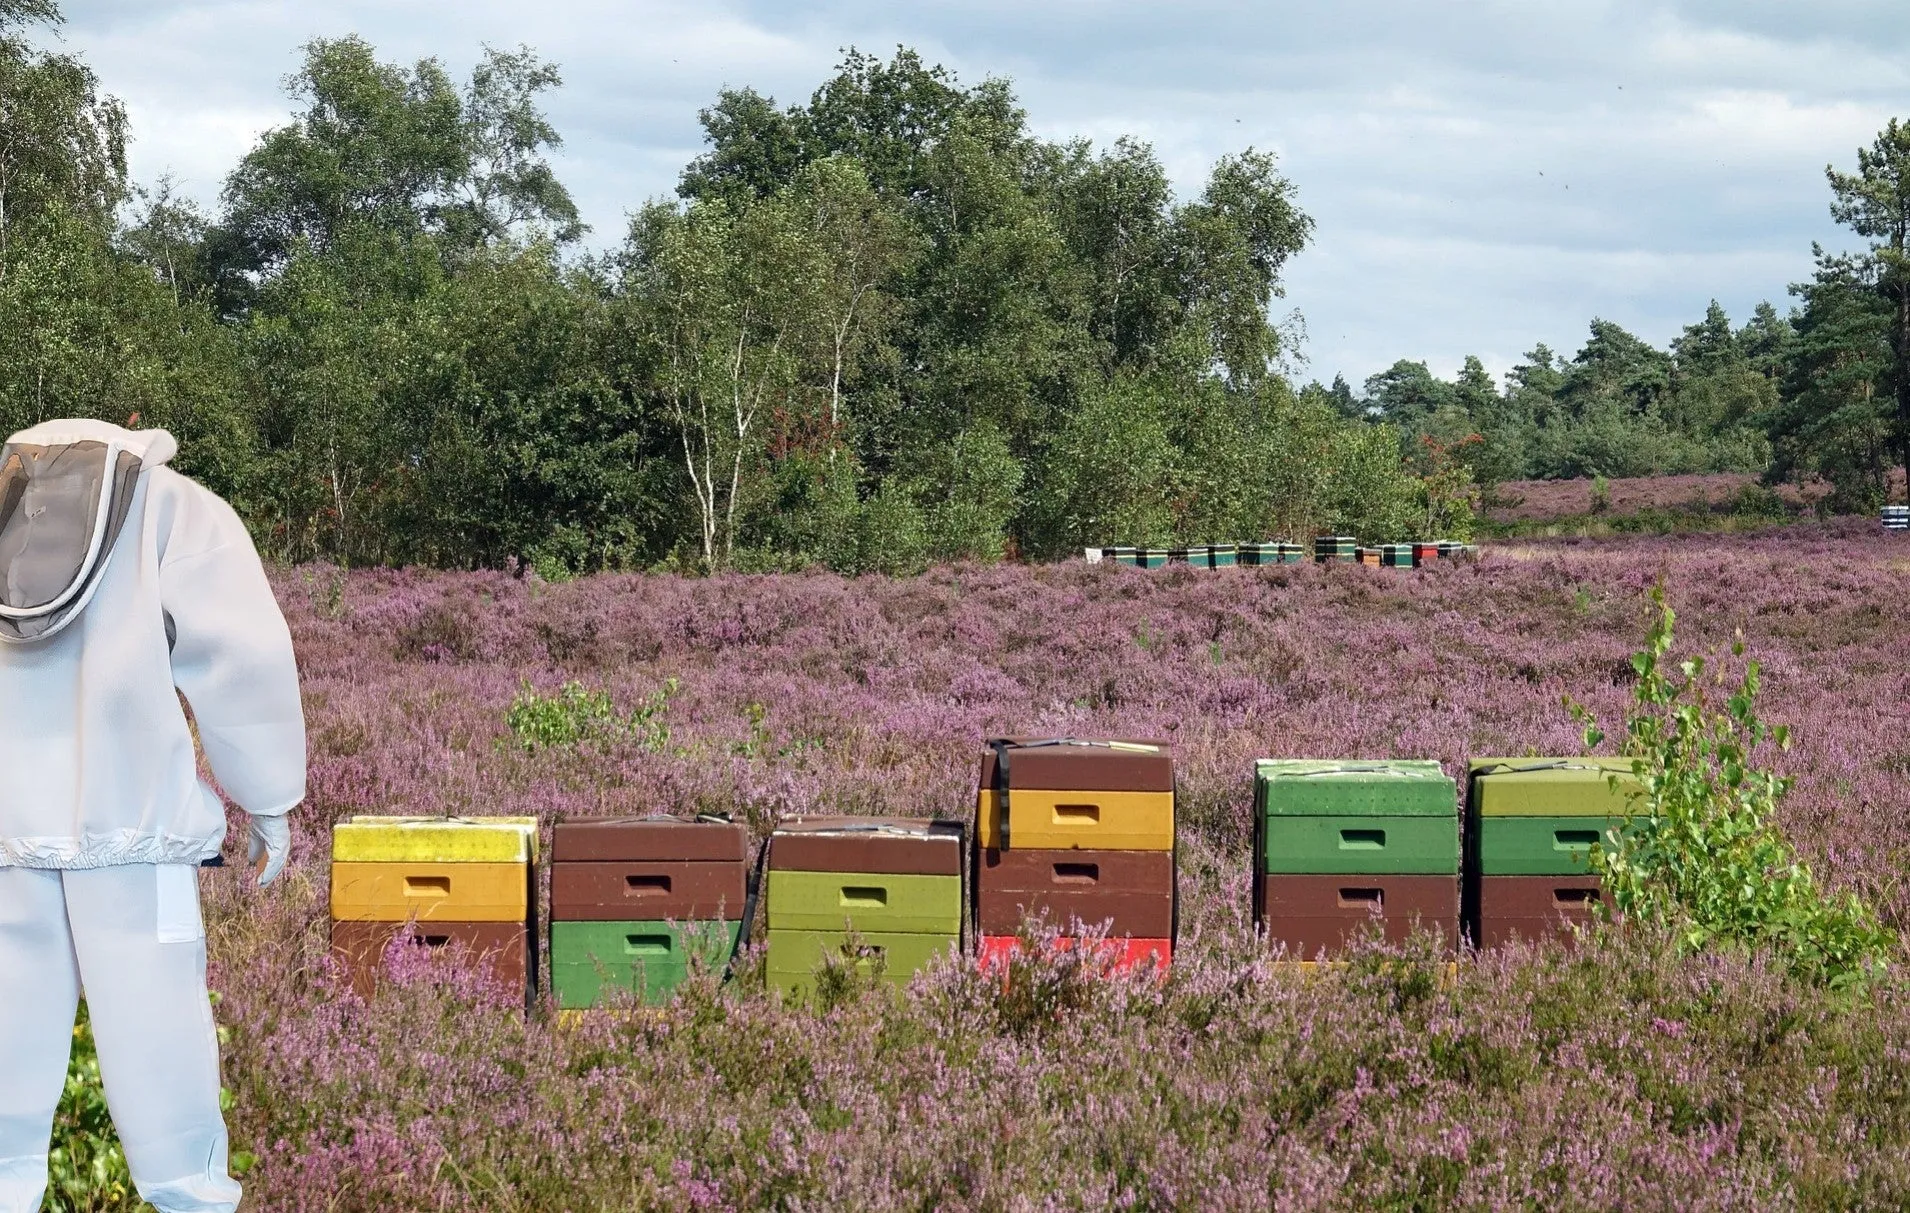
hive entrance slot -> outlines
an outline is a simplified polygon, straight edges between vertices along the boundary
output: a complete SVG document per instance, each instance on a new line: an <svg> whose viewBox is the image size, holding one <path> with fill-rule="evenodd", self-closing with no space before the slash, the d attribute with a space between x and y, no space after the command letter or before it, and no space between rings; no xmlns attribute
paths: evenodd
<svg viewBox="0 0 1910 1213"><path fill-rule="evenodd" d="M449 935L435 935L428 934L415 936L413 943L429 948L438 948L447 946L451 941Z"/></svg>
<svg viewBox="0 0 1910 1213"><path fill-rule="evenodd" d="M1066 883L1089 884L1098 882L1099 865L1095 863L1078 863L1062 862L1053 864L1054 883Z"/></svg>
<svg viewBox="0 0 1910 1213"><path fill-rule="evenodd" d="M1379 888L1339 888L1338 893L1338 903L1341 908L1350 908L1365 909L1371 912L1380 912L1383 908L1383 890Z"/></svg>
<svg viewBox="0 0 1910 1213"><path fill-rule="evenodd" d="M626 896L638 897L643 896L668 895L671 891L671 877L667 875L628 875L626 879Z"/></svg>
<svg viewBox="0 0 1910 1213"><path fill-rule="evenodd" d="M1100 809L1098 805L1081 805L1059 804L1054 807L1054 820L1056 824L1093 824L1098 822Z"/></svg>
<svg viewBox="0 0 1910 1213"><path fill-rule="evenodd" d="M438 898L449 897L451 890L451 881L449 877L405 877L405 896L410 897Z"/></svg>
<svg viewBox="0 0 1910 1213"><path fill-rule="evenodd" d="M1583 888L1561 888L1554 890L1554 900L1557 907L1568 909L1585 909L1599 903L1601 899L1599 890Z"/></svg>
<svg viewBox="0 0 1910 1213"><path fill-rule="evenodd" d="M672 946L672 937L667 934L632 934L626 936L626 951L631 954L647 955L668 954Z"/></svg>
<svg viewBox="0 0 1910 1213"><path fill-rule="evenodd" d="M1555 849L1566 850L1583 849L1598 845L1599 840L1599 832L1595 830L1555 830Z"/></svg>
<svg viewBox="0 0 1910 1213"><path fill-rule="evenodd" d="M840 892L840 905L852 907L885 907L888 900L888 889L878 886L844 886Z"/></svg>
<svg viewBox="0 0 1910 1213"><path fill-rule="evenodd" d="M1383 849L1385 845L1385 831L1381 829L1341 829L1340 834L1340 849L1353 849L1362 850Z"/></svg>

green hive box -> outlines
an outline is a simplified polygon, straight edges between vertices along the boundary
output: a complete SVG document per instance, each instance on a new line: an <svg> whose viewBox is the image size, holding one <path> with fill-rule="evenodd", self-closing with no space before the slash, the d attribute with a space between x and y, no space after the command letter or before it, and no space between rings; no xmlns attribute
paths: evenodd
<svg viewBox="0 0 1910 1213"><path fill-rule="evenodd" d="M1156 568L1165 567L1169 562L1171 557L1170 550L1165 548L1143 548L1137 550L1137 560L1140 567L1149 568Z"/></svg>
<svg viewBox="0 0 1910 1213"><path fill-rule="evenodd" d="M1632 799L1627 790L1637 788L1629 759L1604 757L1577 757L1569 758L1487 758L1470 762L1472 814L1479 817L1514 816L1624 817L1631 811ZM1611 784L1612 775L1620 776L1616 789Z"/></svg>
<svg viewBox="0 0 1910 1213"><path fill-rule="evenodd" d="M1267 817L1261 825L1263 871L1269 874L1333 875L1342 874L1451 875L1459 871L1459 843L1458 818L1448 817Z"/></svg>
<svg viewBox="0 0 1910 1213"><path fill-rule="evenodd" d="M1455 785L1437 762L1426 760L1373 761L1268 759L1256 763L1256 810L1263 815L1320 817L1344 815L1379 816L1455 817L1458 811Z"/></svg>
<svg viewBox="0 0 1910 1213"><path fill-rule="evenodd" d="M705 971L720 971L727 965L740 939L742 922L557 922L552 924L549 963L551 988L561 1009L589 1009L625 995L634 995L647 1005L657 1005L667 1000L699 961Z"/></svg>
<svg viewBox="0 0 1910 1213"><path fill-rule="evenodd" d="M766 977L769 989L793 998L806 998L814 989L816 972L828 955L847 959L844 949L847 939L843 932L793 930L772 928L767 932ZM881 954L884 981L893 986L904 986L913 974L929 964L934 958L960 946L958 934L908 933L863 933L858 935L864 951ZM864 975L873 971L873 961L859 956L854 962Z"/></svg>
<svg viewBox="0 0 1910 1213"><path fill-rule="evenodd" d="M1235 567L1238 562L1238 546L1233 544L1222 544L1220 545L1209 545L1205 550L1205 562L1209 568Z"/></svg>
<svg viewBox="0 0 1910 1213"><path fill-rule="evenodd" d="M863 933L960 935L962 916L962 878L957 875L902 875L862 872L846 873L770 870L767 881L768 927L773 930L842 933L847 927Z"/></svg>
<svg viewBox="0 0 1910 1213"><path fill-rule="evenodd" d="M1591 853L1595 848L1611 846L1605 832L1619 825L1619 819L1603 817L1515 817L1493 816L1474 820L1474 845L1479 873L1484 876L1530 875L1535 876L1588 875Z"/></svg>
<svg viewBox="0 0 1910 1213"><path fill-rule="evenodd" d="M1264 760L1256 764L1256 825L1260 870L1269 874L1451 875L1459 871L1459 831L1455 786L1437 762L1427 761Z"/></svg>
<svg viewBox="0 0 1910 1213"><path fill-rule="evenodd" d="M1105 559L1118 564L1133 566L1139 564L1139 550L1130 546L1116 546L1103 549Z"/></svg>

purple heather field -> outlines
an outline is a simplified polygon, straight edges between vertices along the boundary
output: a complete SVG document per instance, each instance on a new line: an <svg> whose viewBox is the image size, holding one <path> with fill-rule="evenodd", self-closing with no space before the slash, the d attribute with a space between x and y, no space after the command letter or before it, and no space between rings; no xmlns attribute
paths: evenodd
<svg viewBox="0 0 1910 1213"><path fill-rule="evenodd" d="M1256 945L1248 919L1249 764L1261 756L1434 758L1457 775L1469 756L1582 750L1560 698L1570 694L1618 724L1653 582L1665 578L1685 649L1720 651L1738 628L1765 671L1764 715L1794 727L1787 830L1827 884L1861 893L1896 930L1910 921L1910 541L1854 520L1746 534L1490 545L1478 561L1407 571L1357 567L1150 571L1080 564L937 569L919 578L607 576L554 585L490 574L290 569L276 575L306 676L313 770L290 875L266 892L243 891L232 869L206 879L235 1146L260 1155L246 1184L258 1208L293 1210L737 1208L1522 1208L1902 1207L1910 1203L1910 984L1896 976L1857 996L1801 989L1753 958L1678 958L1644 935L1466 959L1452 975L1419 950L1369 951L1343 971L1296 972ZM866 992L820 1013L783 1007L749 985L697 981L669 1007L562 1024L446 961L397 958L385 989L361 1002L326 963L327 826L352 812L581 815L726 809L756 828L802 811L967 816L981 738L1005 734L1168 737L1176 744L1182 821L1183 940L1170 977L1086 981L1066 960L1033 967L1010 988L951 958L896 997ZM505 715L524 678L545 693L574 678L630 710L674 677L667 746L531 755L508 747Z"/></svg>

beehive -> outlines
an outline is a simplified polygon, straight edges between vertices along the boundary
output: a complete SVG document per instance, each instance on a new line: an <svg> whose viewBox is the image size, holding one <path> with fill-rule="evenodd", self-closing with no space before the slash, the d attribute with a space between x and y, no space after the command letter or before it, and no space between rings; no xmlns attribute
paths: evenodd
<svg viewBox="0 0 1910 1213"><path fill-rule="evenodd" d="M729 963L743 930L748 897L747 835L742 826L722 820L690 820L662 817L562 821L552 833L550 981L560 1009L586 1009L618 997L634 997L652 1006L665 1000L696 970L721 972Z"/></svg>
<svg viewBox="0 0 1910 1213"><path fill-rule="evenodd" d="M357 816L334 825L330 888L333 950L362 994L374 991L384 949L399 939L426 948L455 947L530 998L537 980L535 864L537 857L537 829L535 817L429 818L410 816Z"/></svg>
<svg viewBox="0 0 1910 1213"><path fill-rule="evenodd" d="M1177 928L1173 759L1163 742L1060 739L1007 739L991 742L982 759L977 796L976 920L985 951L1002 951L1027 921L1043 921L1069 939L1082 927L1104 933L1111 940L1147 940L1146 954L1170 957Z"/></svg>
<svg viewBox="0 0 1910 1213"><path fill-rule="evenodd" d="M965 911L966 830L962 823L898 818L821 817L781 823L768 843L766 968L769 986L789 997L803 998L812 989L817 969L828 958L866 972L880 966L885 981L900 985L937 955L961 947Z"/></svg>
<svg viewBox="0 0 1910 1213"><path fill-rule="evenodd" d="M1385 567L1406 568L1416 567L1417 561L1415 547L1411 544L1396 544L1385 544L1379 548L1380 564Z"/></svg>
<svg viewBox="0 0 1910 1213"><path fill-rule="evenodd" d="M1570 938L1572 923L1588 921L1599 900L1598 883L1590 870L1592 852L1612 845L1611 832L1622 829L1638 790L1629 759L1590 757L1477 759L1471 763L1467 837L1468 931L1480 946L1492 946L1512 936Z"/></svg>
<svg viewBox="0 0 1910 1213"><path fill-rule="evenodd" d="M1356 537L1346 536L1322 536L1314 538L1313 551L1316 562L1340 561L1345 562L1356 562L1359 558L1359 544Z"/></svg>
<svg viewBox="0 0 1910 1213"><path fill-rule="evenodd" d="M1234 567L1238 562L1238 544L1216 544L1206 546L1203 550L1203 562L1207 567L1214 568Z"/></svg>
<svg viewBox="0 0 1910 1213"><path fill-rule="evenodd" d="M1460 840L1456 787L1437 763L1428 761L1264 760L1256 764L1254 915L1269 941L1305 958L1339 954L1353 939L1377 926L1386 940L1404 941L1416 927L1433 933L1449 946L1456 943L1460 916Z"/></svg>

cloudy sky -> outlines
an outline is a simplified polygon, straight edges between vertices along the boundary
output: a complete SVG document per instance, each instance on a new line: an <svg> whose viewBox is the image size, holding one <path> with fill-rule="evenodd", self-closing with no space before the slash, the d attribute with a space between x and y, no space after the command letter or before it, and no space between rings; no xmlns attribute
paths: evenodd
<svg viewBox="0 0 1910 1213"><path fill-rule="evenodd" d="M1009 76L1040 133L1108 141L1124 133L1152 141L1183 194L1197 192L1214 158L1249 145L1276 150L1318 227L1314 244L1290 267L1287 304L1305 316L1307 376L1362 378L1404 356L1449 374L1471 352L1501 373L1538 341L1575 352L1595 315L1663 344L1716 297L1736 320L1809 273L1811 242L1847 243L1828 217L1824 165L1847 167L1891 115L1910 117L1910 7L1901 0L1117 0L357 0L67 0L66 46L83 54L131 111L135 176L148 181L167 171L206 204L258 133L288 119L282 82L308 39L359 32L393 60L435 56L462 76L484 45L528 44L563 67L566 83L547 105L566 142L557 163L600 244L620 239L626 211L669 188L701 141L695 115L724 86L751 86L784 102L806 98L849 44L880 52L905 43L968 79Z"/></svg>

